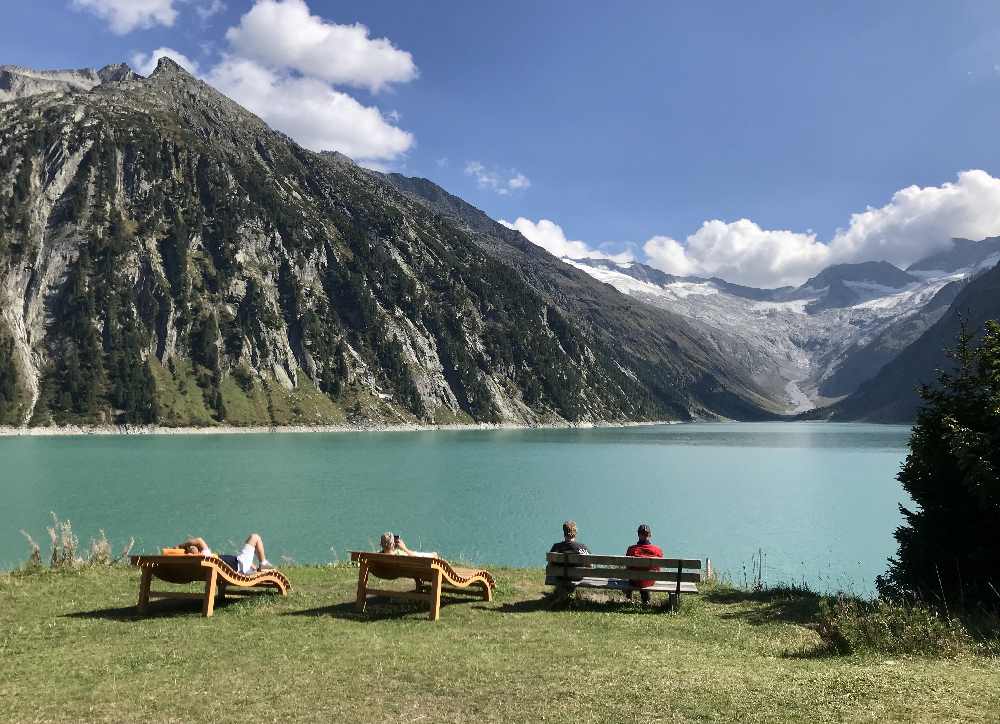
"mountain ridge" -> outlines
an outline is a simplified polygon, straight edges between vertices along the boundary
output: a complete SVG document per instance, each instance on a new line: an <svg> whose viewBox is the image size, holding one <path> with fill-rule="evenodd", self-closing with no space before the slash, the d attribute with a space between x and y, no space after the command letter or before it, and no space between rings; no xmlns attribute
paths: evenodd
<svg viewBox="0 0 1000 724"><path fill-rule="evenodd" d="M518 234L463 209L482 226L481 232L435 212L375 174L333 154L310 153L171 61L163 58L149 78L115 71L94 88L49 88L0 105L0 380L14 378L13 400L0 388L0 421L21 424L163 424L167 425L388 424L599 422L728 417L759 419L773 414L769 397L700 338L690 322L631 300L550 256Z"/></svg>

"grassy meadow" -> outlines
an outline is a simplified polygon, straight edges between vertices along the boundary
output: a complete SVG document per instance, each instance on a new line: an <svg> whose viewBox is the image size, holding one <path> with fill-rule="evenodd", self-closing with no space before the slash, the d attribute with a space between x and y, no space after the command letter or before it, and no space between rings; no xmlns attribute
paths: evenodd
<svg viewBox="0 0 1000 724"><path fill-rule="evenodd" d="M554 610L544 599L540 570L496 569L499 586L493 603L445 598L440 622L432 624L415 604L374 600L365 616L352 610L357 570L349 566L288 568L294 589L286 599L269 594L227 602L209 619L201 619L198 601L154 601L145 619L134 612L139 573L126 567L89 567L66 571L0 574L0 706L4 720L15 722L78 721L216 722L235 721L481 722L740 721L1000 721L1000 658L963 645L937 656L840 653L822 636L824 599L808 592L782 589L749 592L710 583L700 596L686 596L682 612L670 613L598 594Z"/></svg>

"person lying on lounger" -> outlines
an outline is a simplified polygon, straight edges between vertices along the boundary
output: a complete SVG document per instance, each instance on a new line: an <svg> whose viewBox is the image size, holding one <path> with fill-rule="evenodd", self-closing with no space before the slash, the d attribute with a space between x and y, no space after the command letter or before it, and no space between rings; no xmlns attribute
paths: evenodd
<svg viewBox="0 0 1000 724"><path fill-rule="evenodd" d="M261 536L253 532L236 555L217 555L225 563L238 572L245 575L260 571L273 569L274 567L266 558L264 546ZM199 554L205 556L215 555L202 537L189 537L178 546L190 554ZM255 556L258 562L255 567L254 563Z"/></svg>
<svg viewBox="0 0 1000 724"><path fill-rule="evenodd" d="M437 557L437 552L429 552L413 551L408 548L400 537L390 532L384 532L380 539L380 552L384 554L407 556L430 557Z"/></svg>

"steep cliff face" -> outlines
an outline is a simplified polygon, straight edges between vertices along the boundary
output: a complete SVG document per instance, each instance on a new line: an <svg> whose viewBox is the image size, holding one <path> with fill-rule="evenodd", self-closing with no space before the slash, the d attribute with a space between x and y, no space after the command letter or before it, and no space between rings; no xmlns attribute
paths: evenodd
<svg viewBox="0 0 1000 724"><path fill-rule="evenodd" d="M119 67L65 77L7 68L7 102L0 102L0 423L320 424L354 421L507 422L633 420L700 415L756 416L767 402L749 383L712 370L716 360L651 310L640 310L640 327L622 345L600 325L602 310L583 316L580 309L594 302L626 306L634 303L552 258L527 265L480 242L475 232L339 156L307 152L165 58L148 80ZM580 275L570 286L551 280L561 274ZM643 327L653 327L653 339L638 340Z"/></svg>
<svg viewBox="0 0 1000 724"><path fill-rule="evenodd" d="M922 402L917 390L921 384L936 385L938 371L951 371L956 367L947 350L953 349L963 329L977 336L981 334L987 321L1000 319L1000 264L977 275L963 286L943 316L881 369L877 375L859 387L857 391L831 407L816 411L815 416L838 421L865 421L891 423L909 423L914 420Z"/></svg>

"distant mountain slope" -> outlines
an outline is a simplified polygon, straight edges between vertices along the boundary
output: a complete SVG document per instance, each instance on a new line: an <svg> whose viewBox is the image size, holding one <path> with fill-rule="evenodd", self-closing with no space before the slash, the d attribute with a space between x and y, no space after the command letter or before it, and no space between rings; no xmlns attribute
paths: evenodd
<svg viewBox="0 0 1000 724"><path fill-rule="evenodd" d="M842 265L828 268L800 286L775 289L756 289L728 283L723 280L668 275L638 263L621 264L605 259L578 259L570 262L630 296L679 314L699 326L706 338L729 350L733 363L741 365L771 396L784 400L785 409L795 413L853 391L860 382L874 374L880 366L945 312L940 301L929 305L951 281L963 278L961 273L920 278L884 262Z"/></svg>
<svg viewBox="0 0 1000 724"><path fill-rule="evenodd" d="M968 269L984 266L992 266L1000 261L1000 237L994 237L979 241L957 238L951 240L952 244L950 249L924 258L909 266L906 270L911 272L938 271L953 272L962 269Z"/></svg>
<svg viewBox="0 0 1000 724"><path fill-rule="evenodd" d="M448 215L340 155L309 152L165 58L147 79L118 66L98 71L10 71L9 100L0 104L0 423L152 423L183 425L361 422L585 422L716 417L760 418L774 403L683 319L632 301L459 202Z"/></svg>
<svg viewBox="0 0 1000 724"><path fill-rule="evenodd" d="M637 366L645 369L663 395L672 396L670 379L683 380L681 389L697 390L691 410L703 416L719 415L740 419L760 419L770 417L782 408L746 370L746 366L736 360L744 352L738 340L722 335L713 335L695 321L628 298L609 286L595 282L591 275L565 263L529 241L518 232L499 224L483 212L426 179L387 174L385 178L402 191L425 204L434 211L460 223L470 231L481 246L516 269L535 290L567 312L569 316L609 345L634 355Z"/></svg>
<svg viewBox="0 0 1000 724"><path fill-rule="evenodd" d="M920 402L915 388L921 383L934 383L937 369L948 369L951 365L944 349L953 347L964 319L971 330L980 330L987 319L1000 319L1000 264L972 279L959 293L943 317L883 367L875 377L861 385L856 392L826 410L817 411L818 416L840 421L909 422L914 419Z"/></svg>

